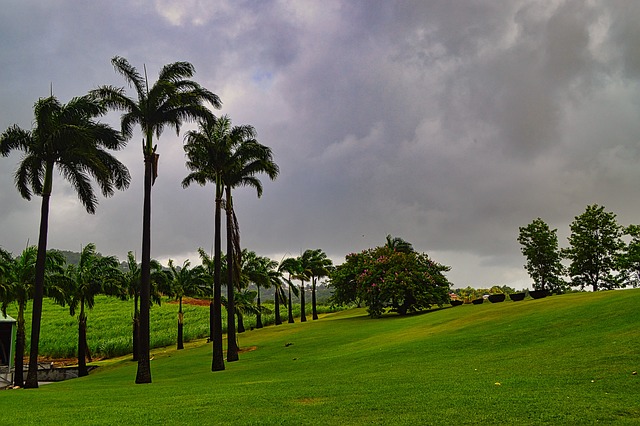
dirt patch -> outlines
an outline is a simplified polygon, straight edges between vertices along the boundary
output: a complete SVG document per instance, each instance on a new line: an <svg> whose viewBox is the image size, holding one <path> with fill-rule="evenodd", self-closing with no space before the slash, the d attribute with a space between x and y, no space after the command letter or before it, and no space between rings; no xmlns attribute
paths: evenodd
<svg viewBox="0 0 640 426"><path fill-rule="evenodd" d="M210 300L203 299L199 299L187 297L184 297L182 302L184 304L198 306L208 306L212 303L211 302ZM176 300L173 300L168 302L170 304L177 304L180 303Z"/></svg>
<svg viewBox="0 0 640 426"><path fill-rule="evenodd" d="M241 348L239 349L239 353L245 353L257 350L257 346L251 346L249 347Z"/></svg>

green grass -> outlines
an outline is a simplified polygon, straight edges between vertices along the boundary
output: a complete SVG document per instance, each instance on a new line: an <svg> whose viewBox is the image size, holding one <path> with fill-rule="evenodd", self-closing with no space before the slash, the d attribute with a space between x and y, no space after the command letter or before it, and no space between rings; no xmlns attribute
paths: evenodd
<svg viewBox="0 0 640 426"><path fill-rule="evenodd" d="M239 362L227 364L226 371L211 373L211 345L192 343L187 350L159 349L153 351L153 384L134 385L136 365L128 360L108 361L88 377L43 386L39 389L3 391L0 397L0 407L8 416L8 424L317 424L337 425L352 424L502 424L506 425L553 424L640 424L640 379L631 373L640 368L640 290L580 293L519 302L461 306L407 317L389 316L372 321L363 310L356 309L326 315L320 320L255 330L240 335L240 347L256 349L241 354Z"/></svg>

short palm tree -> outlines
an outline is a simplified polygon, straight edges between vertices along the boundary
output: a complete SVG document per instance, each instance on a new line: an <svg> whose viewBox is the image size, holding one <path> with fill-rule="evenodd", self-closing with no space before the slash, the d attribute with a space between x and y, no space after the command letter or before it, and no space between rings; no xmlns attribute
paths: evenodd
<svg viewBox="0 0 640 426"><path fill-rule="evenodd" d="M206 283L205 275L205 269L201 266L197 266L191 269L189 260L184 261L182 267L176 267L171 258L168 263L171 272L171 276L169 284L169 295L176 299L179 303L177 337L177 350L184 349L183 338L183 316L182 303L184 297L198 296L202 294Z"/></svg>
<svg viewBox="0 0 640 426"><path fill-rule="evenodd" d="M4 250L0 251L0 268L2 288L3 289L1 309L5 317L8 306L15 302L18 309L15 360L14 386L22 387L24 383L23 362L26 341L24 312L28 301L33 298L38 248L34 246L28 246L18 257L14 258ZM45 294L53 296L59 303L64 304L64 292L59 290L58 283L63 271L64 258L59 251L49 250L46 256L45 268L46 280Z"/></svg>
<svg viewBox="0 0 640 426"><path fill-rule="evenodd" d="M219 108L221 104L219 97L190 79L194 73L194 68L189 62L177 62L165 65L161 70L157 81L150 89L145 72L144 77L124 58L116 56L111 61L117 73L121 74L135 90L138 99L128 98L123 87L103 86L91 91L93 95L104 101L108 107L124 112L121 119L121 133L128 138L132 137L134 125L139 124L143 132L144 180L143 227L140 302L140 343L136 383L152 383L149 354L150 346L150 327L149 320L151 277L151 189L157 175L159 155L153 141L154 134L158 138L166 126L173 127L178 134L183 121L213 116L203 103L208 102L215 108Z"/></svg>
<svg viewBox="0 0 640 426"><path fill-rule="evenodd" d="M126 297L133 300L134 306L132 321L132 360L137 362L138 358L139 328L139 301L141 278L141 270L140 266L136 261L134 253L129 251L127 256L126 269L123 276L124 284L126 291ZM153 258L150 263L151 271L150 277L151 279L151 286L150 297L152 302L158 305L161 305L161 293L160 289L165 286L167 279L167 274L163 270L161 264Z"/></svg>
<svg viewBox="0 0 640 426"><path fill-rule="evenodd" d="M306 306L305 289L304 285L306 281L310 280L311 276L311 264L312 250L306 250L302 255L298 257L300 264L300 268L297 275L293 276L300 281L300 296L301 318L301 322L307 322L306 313Z"/></svg>
<svg viewBox="0 0 640 426"><path fill-rule="evenodd" d="M298 258L289 257L282 260L281 264L279 269L288 274L288 279L286 280L288 288L288 323L294 323L293 311L292 306L292 292L297 296L299 295L298 288L293 285L291 279L298 276L301 272L301 268L300 259Z"/></svg>
<svg viewBox="0 0 640 426"><path fill-rule="evenodd" d="M310 250L309 263L309 269L311 277L312 291L312 320L318 320L317 310L316 289L317 280L328 275L333 264L324 251L320 249L313 250Z"/></svg>
<svg viewBox="0 0 640 426"><path fill-rule="evenodd" d="M78 346L77 350L78 362L78 376L86 376L88 372L86 362L88 357L91 361L91 357L86 338L87 332L87 315L86 310L92 310L95 304L95 296L101 294L116 296L122 296L126 290L124 286L123 274L118 268L118 260L112 256L104 257L97 253L94 243L89 243L82 249L78 265L68 265L65 274L68 278L67 299L71 316L75 316L78 310Z"/></svg>
<svg viewBox="0 0 640 426"><path fill-rule="evenodd" d="M262 315L261 294L260 289L270 287L271 283L270 277L268 272L277 266L277 263L266 257L258 256L254 251L244 251L242 256L243 258L243 264L242 273L246 278L249 283L253 283L257 288L257 301L256 324L256 328L263 328Z"/></svg>
<svg viewBox="0 0 640 426"><path fill-rule="evenodd" d="M47 243L49 206L53 183L53 171L56 166L66 180L70 182L88 213L95 213L97 200L90 182L90 176L96 180L104 196L112 196L115 188L123 190L129 186L130 178L127 168L106 150L120 150L126 144L122 135L110 127L94 120L108 112L104 104L88 96L74 98L67 104L61 103L53 96L37 101L34 108L35 126L32 130L24 130L15 125L6 130L0 137L0 155L5 156L15 150L23 151L24 155L15 174L15 184L23 198L30 200L33 194L41 196L42 201L34 291L30 347L29 368L25 387L38 388L37 364L40 328L44 290L45 262Z"/></svg>

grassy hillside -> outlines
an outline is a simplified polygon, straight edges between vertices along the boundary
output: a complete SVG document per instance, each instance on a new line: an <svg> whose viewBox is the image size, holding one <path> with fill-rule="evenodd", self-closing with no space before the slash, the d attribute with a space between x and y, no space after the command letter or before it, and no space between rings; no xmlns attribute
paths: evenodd
<svg viewBox="0 0 640 426"><path fill-rule="evenodd" d="M135 364L126 360L110 362L86 378L42 386L39 390L13 390L1 392L0 409L9 414L9 424L308 424L574 424L640 424L640 380L633 372L640 368L640 289L594 293L580 293L519 302L461 306L408 317L391 316L376 320L369 319L363 310L351 310L328 315L319 320L246 332L240 339L240 346L254 350L242 353L239 362L228 364L226 371L211 373L211 346L196 343L184 351L155 350L152 364L153 384L134 386Z"/></svg>

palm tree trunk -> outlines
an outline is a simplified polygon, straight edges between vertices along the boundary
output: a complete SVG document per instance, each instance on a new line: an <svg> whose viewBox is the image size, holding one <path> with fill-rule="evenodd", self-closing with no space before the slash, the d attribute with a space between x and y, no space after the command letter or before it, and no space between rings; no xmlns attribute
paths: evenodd
<svg viewBox="0 0 640 426"><path fill-rule="evenodd" d="M261 302L260 291L260 287L261 286L257 285L257 304L258 310L256 314L256 328L263 328L263 325L261 315Z"/></svg>
<svg viewBox="0 0 640 426"><path fill-rule="evenodd" d="M147 134L148 145L145 149L145 158L143 218L142 253L141 266L140 304L139 329L139 343L137 372L135 383L140 384L152 382L150 364L150 276L151 244L151 195L153 172L153 163L155 154L151 150L150 146L151 136Z"/></svg>
<svg viewBox="0 0 640 426"><path fill-rule="evenodd" d="M232 230L233 226L231 196L230 188L227 185L226 192L227 203L226 216L226 222L227 232L226 236L227 252L227 362L231 362L239 360L238 348L236 341L235 307L233 279L233 258L234 254L233 245L233 234Z"/></svg>
<svg viewBox="0 0 640 426"><path fill-rule="evenodd" d="M316 303L316 280L314 276L312 279L312 317L313 321L318 319Z"/></svg>
<svg viewBox="0 0 640 426"><path fill-rule="evenodd" d="M49 205L52 185L53 163L46 165L44 185L42 199L38 247L36 263L36 269L33 300L31 332L29 366L25 384L25 388L38 388L38 379L37 375L38 365L38 351L42 312L42 308L44 293L44 285L48 227Z"/></svg>
<svg viewBox="0 0 640 426"><path fill-rule="evenodd" d="M237 312L238 326L237 331L238 333L242 333L246 331L245 330L243 319L243 314L239 311Z"/></svg>
<svg viewBox="0 0 640 426"><path fill-rule="evenodd" d="M288 323L295 323L292 311L292 297L291 284L288 284L288 290L289 294L288 303ZM290 277L289 280L290 282Z"/></svg>
<svg viewBox="0 0 640 426"><path fill-rule="evenodd" d="M276 286L275 296L274 294L275 312L275 325L281 325L282 321L280 317L280 293L281 289L277 287Z"/></svg>
<svg viewBox="0 0 640 426"><path fill-rule="evenodd" d="M17 326L16 345L14 367L14 386L19 387L23 387L24 383L24 363L25 341L26 338L24 312L26 301L19 304Z"/></svg>
<svg viewBox="0 0 640 426"><path fill-rule="evenodd" d="M213 312L213 327L212 350L212 371L220 371L225 370L222 340L221 296L221 213L222 191L221 184L217 182L216 187L214 241L214 254L215 258L214 265L214 289Z"/></svg>
<svg viewBox="0 0 640 426"><path fill-rule="evenodd" d="M300 294L301 312L301 322L306 322L307 320L305 310L305 298L304 281L301 280Z"/></svg>
<svg viewBox="0 0 640 426"><path fill-rule="evenodd" d="M84 312L84 302L82 299L80 302L80 311L78 319L78 376L80 377L87 376L88 374L86 362L86 316Z"/></svg>
<svg viewBox="0 0 640 426"><path fill-rule="evenodd" d="M177 349L179 350L184 349L183 340L183 320L182 301L182 297L180 297L179 300L178 322L177 337Z"/></svg>
<svg viewBox="0 0 640 426"><path fill-rule="evenodd" d="M133 336L132 361L138 361L139 339L139 320L138 297L137 293L134 297L134 304L133 327Z"/></svg>

